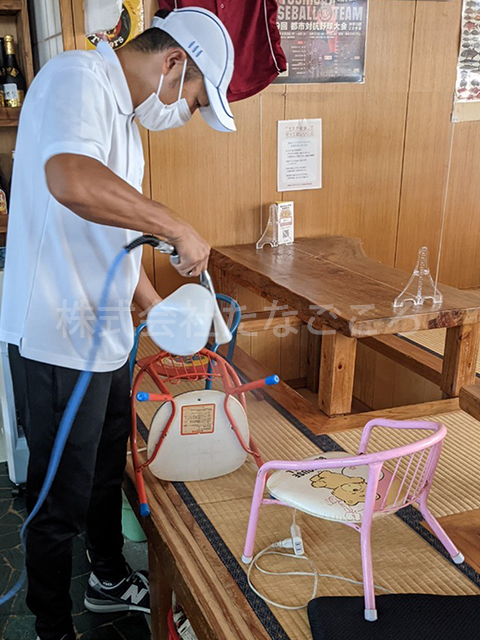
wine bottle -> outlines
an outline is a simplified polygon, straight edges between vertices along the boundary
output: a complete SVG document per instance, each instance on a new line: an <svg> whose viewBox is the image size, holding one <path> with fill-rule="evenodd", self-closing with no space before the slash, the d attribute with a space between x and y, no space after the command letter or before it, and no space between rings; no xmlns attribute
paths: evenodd
<svg viewBox="0 0 480 640"><path fill-rule="evenodd" d="M6 107L20 107L23 103L26 87L26 83L24 77L19 68L16 59L13 36L7 34L4 39L5 47L5 59L6 63L3 83L4 89L4 98Z"/></svg>
<svg viewBox="0 0 480 640"><path fill-rule="evenodd" d="M0 172L0 215L4 215L8 214L8 201L9 193L7 185L4 179L2 174Z"/></svg>
<svg viewBox="0 0 480 640"><path fill-rule="evenodd" d="M4 92L4 86L3 88L5 73L5 56L4 43L4 39L2 36L0 39L0 107L5 107Z"/></svg>

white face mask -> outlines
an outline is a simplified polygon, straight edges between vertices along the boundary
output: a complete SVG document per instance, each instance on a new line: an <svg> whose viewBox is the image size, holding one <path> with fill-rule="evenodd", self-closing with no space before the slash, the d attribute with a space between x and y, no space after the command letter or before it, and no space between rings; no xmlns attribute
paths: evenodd
<svg viewBox="0 0 480 640"><path fill-rule="evenodd" d="M185 61L181 79L179 94L177 101L171 104L167 105L160 100L159 95L163 84L164 76L162 73L157 92L152 94L135 109L135 114L141 124L150 131L161 131L179 127L185 125L190 119L192 115L190 108L185 98L181 98L187 64L187 59Z"/></svg>

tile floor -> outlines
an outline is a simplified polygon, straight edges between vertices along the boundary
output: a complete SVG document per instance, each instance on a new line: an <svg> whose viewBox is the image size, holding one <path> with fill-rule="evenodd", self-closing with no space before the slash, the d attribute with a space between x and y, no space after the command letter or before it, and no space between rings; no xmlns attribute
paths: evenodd
<svg viewBox="0 0 480 640"><path fill-rule="evenodd" d="M75 626L80 640L149 640L150 636L149 628L144 615L137 613L122 613L104 615L94 614L86 611L83 605L84 593L89 571L83 540L80 538L75 541L73 566L72 595ZM12 486L8 478L6 465L0 462L0 595L16 582L23 562L18 533L20 525L25 517L25 505L22 497L12 498ZM0 639L5 640L35 640L34 619L25 605L25 593L23 591L10 602L0 608ZM125 554L131 566L137 569L146 568L146 550L144 544L126 543Z"/></svg>

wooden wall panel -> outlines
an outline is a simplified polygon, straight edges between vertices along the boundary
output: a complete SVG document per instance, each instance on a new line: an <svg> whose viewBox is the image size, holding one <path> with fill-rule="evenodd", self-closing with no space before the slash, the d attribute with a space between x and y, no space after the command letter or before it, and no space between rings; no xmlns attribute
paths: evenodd
<svg viewBox="0 0 480 640"><path fill-rule="evenodd" d="M415 373L403 367L366 346L360 341L358 345L356 367L356 376L354 390L354 396L367 406L375 410L426 402L442 399L442 393L439 387Z"/></svg>
<svg viewBox="0 0 480 640"><path fill-rule="evenodd" d="M366 251L373 257L389 264L393 264L400 188L400 169L402 157L406 93L386 96L377 93L357 92L349 94L315 93L315 99L305 94L292 94L287 97L287 119L303 117L313 118L321 116L323 120L324 140L323 150L324 156L323 189L284 194L284 199L294 199L296 232L297 236L337 235L358 236L363 240Z"/></svg>
<svg viewBox="0 0 480 640"><path fill-rule="evenodd" d="M232 244L256 241L258 225L258 208L260 200L260 177L259 96L250 100L232 105L239 131L234 134L219 133L208 127L201 117L194 117L189 126L169 131L150 134L151 152L152 194L154 199L164 202L190 223L213 244L225 243Z"/></svg>
<svg viewBox="0 0 480 640"><path fill-rule="evenodd" d="M412 64L411 85L408 109L407 131L396 265L409 270L413 268L419 246L428 245L431 255L431 269L435 272L441 227L442 208L445 195L450 146L453 126L453 151L445 223L445 230L440 271L440 281L454 286L471 287L480 285L479 249L477 240L480 217L480 122L451 124L451 116L459 43L462 0L446 3L418 2Z"/></svg>
<svg viewBox="0 0 480 640"><path fill-rule="evenodd" d="M313 236L323 234L355 235L361 237L368 252L371 256L393 265L399 205L407 97L411 59L411 49L415 3L395 2L382 3L373 0L370 4L366 75L366 84L320 85L288 86L286 118L323 117L323 190L286 193L284 199L294 199L296 208L296 235Z"/></svg>
<svg viewBox="0 0 480 640"><path fill-rule="evenodd" d="M277 191L277 166L276 162L277 146L277 122L286 118L287 87L283 85L272 85L270 88L260 94L260 113L261 159L260 171L261 181L261 215L258 221L257 235L256 240L260 237L268 220L269 207L273 202L284 199L283 194Z"/></svg>
<svg viewBox="0 0 480 640"><path fill-rule="evenodd" d="M440 281L458 287L467 288L480 286L480 245L479 241L480 217L480 122L455 124L451 176L449 184L444 236L440 270Z"/></svg>
<svg viewBox="0 0 480 640"><path fill-rule="evenodd" d="M260 224L261 178L260 137L260 97L256 96L250 100L233 105L238 131L235 135L217 132L208 127L198 113L187 127L165 132L150 134L152 195L155 200L165 203L191 224L213 245L246 243L256 241ZM161 294L178 284L177 278L172 278L170 267L165 271L165 261L157 261L157 284Z"/></svg>
<svg viewBox="0 0 480 640"><path fill-rule="evenodd" d="M401 268L413 269L418 248L425 244L429 247L434 262L437 254L440 233L441 211L445 188L451 128L451 115L459 42L461 0L443 3L418 2L417 7L415 35L414 39L404 167L396 265Z"/></svg>

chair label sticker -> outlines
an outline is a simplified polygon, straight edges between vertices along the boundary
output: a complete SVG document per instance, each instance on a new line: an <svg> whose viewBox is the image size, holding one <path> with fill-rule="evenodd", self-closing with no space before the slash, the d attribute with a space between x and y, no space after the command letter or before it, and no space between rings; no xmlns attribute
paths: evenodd
<svg viewBox="0 0 480 640"><path fill-rule="evenodd" d="M181 435L187 435L210 434L214 433L215 415L215 404L204 404L200 405L189 405L182 407L181 420Z"/></svg>

